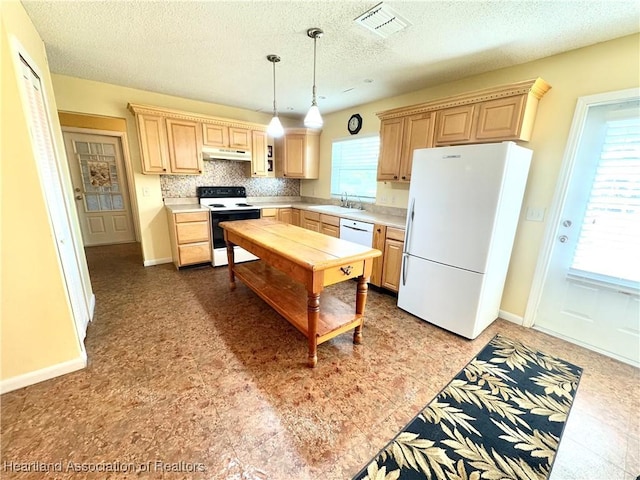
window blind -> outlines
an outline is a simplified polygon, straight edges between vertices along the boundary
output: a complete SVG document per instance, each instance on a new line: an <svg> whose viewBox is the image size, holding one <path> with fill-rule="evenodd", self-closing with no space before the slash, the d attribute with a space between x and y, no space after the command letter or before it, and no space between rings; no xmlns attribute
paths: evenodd
<svg viewBox="0 0 640 480"><path fill-rule="evenodd" d="M377 168L380 140L378 135L360 137L351 139L335 140L332 145L331 195L339 196L345 192L349 195L372 199L376 198L377 176Z"/></svg>
<svg viewBox="0 0 640 480"><path fill-rule="evenodd" d="M571 268L572 273L586 272L619 280L623 283L640 281L640 117L606 122L606 132L578 241Z"/></svg>

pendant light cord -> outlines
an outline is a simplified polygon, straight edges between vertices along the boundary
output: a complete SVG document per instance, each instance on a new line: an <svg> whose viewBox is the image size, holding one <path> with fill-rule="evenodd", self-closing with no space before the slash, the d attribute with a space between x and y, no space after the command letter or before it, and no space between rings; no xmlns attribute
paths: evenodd
<svg viewBox="0 0 640 480"><path fill-rule="evenodd" d="M273 110L274 116L277 116L276 101L276 90L275 71L275 61L272 62L273 66Z"/></svg>
<svg viewBox="0 0 640 480"><path fill-rule="evenodd" d="M316 98L316 53L317 39L317 35L318 34L314 35L314 59L313 78L312 99L312 105L317 105Z"/></svg>

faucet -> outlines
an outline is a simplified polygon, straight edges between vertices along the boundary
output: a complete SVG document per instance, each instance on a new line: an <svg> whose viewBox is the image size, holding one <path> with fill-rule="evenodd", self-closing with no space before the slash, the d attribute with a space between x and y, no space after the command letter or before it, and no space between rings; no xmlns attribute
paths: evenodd
<svg viewBox="0 0 640 480"><path fill-rule="evenodd" d="M343 193L341 196L341 207L349 207L348 195L347 192L343 192Z"/></svg>
<svg viewBox="0 0 640 480"><path fill-rule="evenodd" d="M360 196L358 195L355 196L357 197L359 204L358 209L360 210L364 210L362 201Z"/></svg>

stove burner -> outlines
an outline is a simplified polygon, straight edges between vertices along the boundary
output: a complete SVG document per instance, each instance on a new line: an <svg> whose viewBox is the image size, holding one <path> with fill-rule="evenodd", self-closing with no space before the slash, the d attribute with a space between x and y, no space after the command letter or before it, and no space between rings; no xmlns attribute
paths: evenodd
<svg viewBox="0 0 640 480"><path fill-rule="evenodd" d="M223 208L226 206L223 204L211 204L210 206L212 207Z"/></svg>
<svg viewBox="0 0 640 480"><path fill-rule="evenodd" d="M254 206L246 203L236 203L236 206L245 207L249 207Z"/></svg>

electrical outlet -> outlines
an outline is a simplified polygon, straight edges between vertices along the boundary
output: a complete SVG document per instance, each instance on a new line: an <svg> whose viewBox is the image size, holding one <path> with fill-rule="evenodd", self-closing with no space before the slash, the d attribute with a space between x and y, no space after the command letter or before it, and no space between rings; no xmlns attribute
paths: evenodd
<svg viewBox="0 0 640 480"><path fill-rule="evenodd" d="M143 187L142 189L142 193L144 197L148 197L150 196L150 192L149 187Z"/></svg>
<svg viewBox="0 0 640 480"><path fill-rule="evenodd" d="M383 195L380 197L381 203L387 203L388 201L388 197L385 195Z"/></svg>
<svg viewBox="0 0 640 480"><path fill-rule="evenodd" d="M544 221L545 212L545 208L539 207L528 207L527 209L526 216L526 220L533 221L541 222Z"/></svg>

